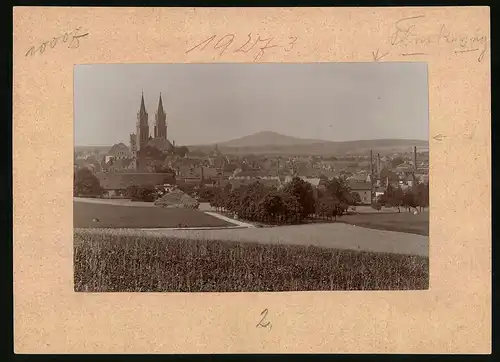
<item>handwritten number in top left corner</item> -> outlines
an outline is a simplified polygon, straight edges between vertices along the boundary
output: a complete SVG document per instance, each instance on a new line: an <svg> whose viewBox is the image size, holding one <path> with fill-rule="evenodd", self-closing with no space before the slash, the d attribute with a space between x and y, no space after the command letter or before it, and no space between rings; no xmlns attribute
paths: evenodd
<svg viewBox="0 0 500 362"><path fill-rule="evenodd" d="M74 49L80 47L80 39L85 37L89 35L89 31L83 34L78 34L82 27L76 27L73 31L69 32L65 32L64 34L57 37L54 37L50 40L42 42L39 46L31 46L25 54L26 57L33 56L37 53L42 54L46 51L48 45L52 49L56 48L57 45L63 43L68 43L68 48Z"/></svg>

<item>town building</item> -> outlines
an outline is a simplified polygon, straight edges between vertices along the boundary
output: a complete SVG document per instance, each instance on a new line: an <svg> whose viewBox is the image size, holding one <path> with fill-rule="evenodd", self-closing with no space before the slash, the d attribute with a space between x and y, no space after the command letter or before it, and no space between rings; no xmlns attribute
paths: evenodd
<svg viewBox="0 0 500 362"><path fill-rule="evenodd" d="M359 194L361 202L361 204L365 205L369 205L371 204L372 194L372 186L371 182L366 182L353 180L349 180L348 185L352 193L353 192Z"/></svg>
<svg viewBox="0 0 500 362"><path fill-rule="evenodd" d="M124 173L104 172L100 172L95 174L105 192L105 196L110 197L125 197L127 188L131 186L146 187L146 186L153 187L166 184L175 184L175 175L171 173Z"/></svg>

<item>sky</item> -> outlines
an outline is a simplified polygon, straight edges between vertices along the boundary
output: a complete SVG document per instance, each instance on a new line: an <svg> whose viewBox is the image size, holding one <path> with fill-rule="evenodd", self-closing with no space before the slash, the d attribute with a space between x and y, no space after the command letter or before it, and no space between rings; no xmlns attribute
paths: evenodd
<svg viewBox="0 0 500 362"><path fill-rule="evenodd" d="M135 132L142 91L149 116L150 132L153 133L154 117L161 92L168 125L167 138L179 145L198 145L222 142L263 131L272 131L295 137L337 141L395 138L427 140L429 131L428 108L428 80L426 63L402 63L382 62L378 63L264 63L257 64L231 63L183 64L106 64L76 65L74 71L75 146L112 145L121 142L129 144L130 134Z"/></svg>

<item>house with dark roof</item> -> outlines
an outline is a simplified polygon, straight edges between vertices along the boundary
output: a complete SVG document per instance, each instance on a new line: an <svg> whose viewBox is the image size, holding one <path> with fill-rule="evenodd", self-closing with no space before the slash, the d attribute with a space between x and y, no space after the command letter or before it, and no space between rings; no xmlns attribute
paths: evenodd
<svg viewBox="0 0 500 362"><path fill-rule="evenodd" d="M183 181L187 183L198 183L202 181L202 180L210 182L219 178L220 178L220 171L214 168L202 166L194 167L196 166L189 166L181 166L177 168L177 173L178 179Z"/></svg>
<svg viewBox="0 0 500 362"><path fill-rule="evenodd" d="M247 171L240 171L235 173L232 177L233 179L240 180L278 180L278 175L277 171L273 170L251 170Z"/></svg>
<svg viewBox="0 0 500 362"><path fill-rule="evenodd" d="M108 197L119 196L125 196L127 188L131 186L137 186L141 187L150 186L155 186L167 184L175 184L175 175L172 173L127 173L105 172L100 172L95 174L99 181L102 188L104 189L105 193Z"/></svg>
<svg viewBox="0 0 500 362"><path fill-rule="evenodd" d="M367 205L371 204L372 190L372 186L370 182L366 182L353 180L351 179L352 180L348 180L348 184L351 191L356 193L360 195L361 204Z"/></svg>
<svg viewBox="0 0 500 362"><path fill-rule="evenodd" d="M224 180L220 183L220 187L223 187L229 184L231 185L231 189L234 190L241 186L244 186L252 184L256 182L258 182L266 186L280 188L281 186L280 182L281 181L272 179L273 180L263 179L256 180L254 179L232 179L228 180Z"/></svg>

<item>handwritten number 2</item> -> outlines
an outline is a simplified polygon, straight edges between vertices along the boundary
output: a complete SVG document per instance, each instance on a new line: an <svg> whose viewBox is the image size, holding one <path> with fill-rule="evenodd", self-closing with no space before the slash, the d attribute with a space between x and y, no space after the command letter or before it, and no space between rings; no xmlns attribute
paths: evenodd
<svg viewBox="0 0 500 362"><path fill-rule="evenodd" d="M248 36L248 40L240 47L234 51L235 53L238 52L242 52L246 53L253 49L256 44L256 42L255 41L254 45L249 48L250 49L244 50L243 48L250 43L251 39L252 33L250 33L246 36Z"/></svg>
<svg viewBox="0 0 500 362"><path fill-rule="evenodd" d="M268 309L266 307L261 313L261 317L262 317L258 324L255 326L258 327L266 328L268 327L270 331L272 328L272 326L270 322L269 321L265 322L264 321L266 318L268 313Z"/></svg>

